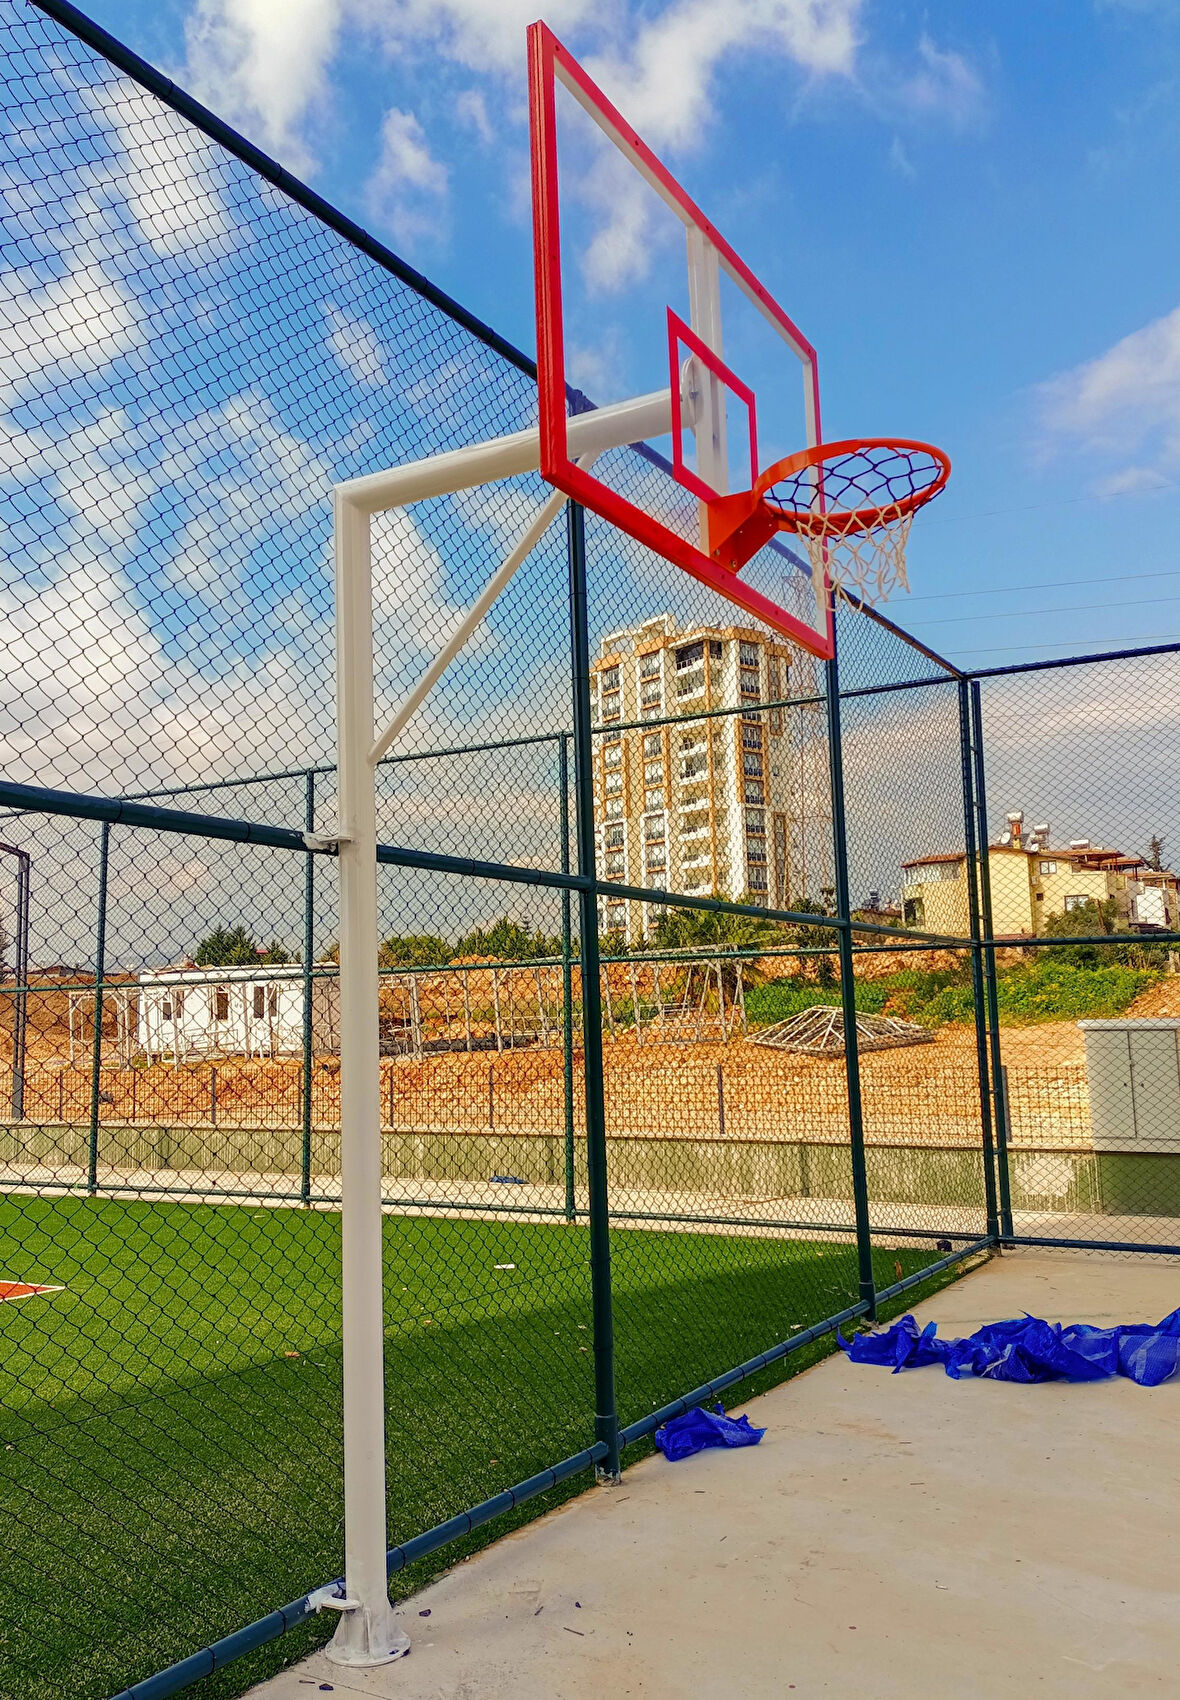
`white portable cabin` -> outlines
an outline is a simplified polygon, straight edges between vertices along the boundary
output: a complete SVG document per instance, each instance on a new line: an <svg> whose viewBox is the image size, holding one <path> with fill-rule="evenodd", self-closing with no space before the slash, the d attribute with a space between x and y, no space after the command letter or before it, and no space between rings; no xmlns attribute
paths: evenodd
<svg viewBox="0 0 1180 1700"><path fill-rule="evenodd" d="M202 967L183 965L139 974L138 1048L149 1056L184 1057L210 1055L271 1056L301 1052L303 1041L304 983L302 968L297 964L276 966Z"/></svg>

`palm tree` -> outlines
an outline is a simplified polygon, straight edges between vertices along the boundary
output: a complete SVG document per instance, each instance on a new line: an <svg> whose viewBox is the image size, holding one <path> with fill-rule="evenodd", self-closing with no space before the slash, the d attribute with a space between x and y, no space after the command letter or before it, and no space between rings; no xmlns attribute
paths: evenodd
<svg viewBox="0 0 1180 1700"><path fill-rule="evenodd" d="M792 929L767 917L720 911L673 908L658 918L652 932L651 944L657 949L721 957L718 964L727 995L735 995L737 983L737 957L724 958L727 952L747 954L793 942ZM753 955L741 964L744 983L757 983L767 972ZM751 905L753 899L747 894L738 901Z"/></svg>

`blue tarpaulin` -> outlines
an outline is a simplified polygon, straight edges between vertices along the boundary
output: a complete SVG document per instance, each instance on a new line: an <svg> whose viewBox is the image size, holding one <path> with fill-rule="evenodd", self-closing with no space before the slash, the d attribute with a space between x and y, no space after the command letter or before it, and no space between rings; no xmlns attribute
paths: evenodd
<svg viewBox="0 0 1180 1700"><path fill-rule="evenodd" d="M1135 1324L1103 1329L1086 1324L1051 1323L1028 1315L983 1326L967 1338L938 1339L934 1321L921 1330L910 1314L882 1331L839 1340L852 1362L890 1365L894 1371L940 1363L955 1380L967 1374L1023 1383L1063 1380L1082 1382L1122 1375L1144 1386L1154 1386L1172 1377L1180 1366L1180 1312L1178 1308L1156 1324Z"/></svg>
<svg viewBox="0 0 1180 1700"><path fill-rule="evenodd" d="M695 1408L671 1419L654 1433L654 1443L669 1461L677 1461L709 1447L738 1447L758 1444L766 1430L752 1427L746 1414L736 1419L727 1416L719 1403L713 1411Z"/></svg>

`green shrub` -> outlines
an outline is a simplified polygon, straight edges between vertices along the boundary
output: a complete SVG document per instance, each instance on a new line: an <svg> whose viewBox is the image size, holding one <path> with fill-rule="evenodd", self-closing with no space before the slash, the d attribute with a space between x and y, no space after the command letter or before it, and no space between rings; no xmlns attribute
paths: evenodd
<svg viewBox="0 0 1180 1700"><path fill-rule="evenodd" d="M748 1020L753 1027L765 1027L787 1019L805 1009L819 1005L834 1005L840 1002L839 983L827 986L795 976L787 976L745 989L745 997ZM883 982L857 982L856 991L856 1005L863 1013L880 1013L887 997Z"/></svg>
<svg viewBox="0 0 1180 1700"><path fill-rule="evenodd" d="M1155 972L1114 964L1098 967L1076 966L1053 957L1041 957L1035 964L1001 973L997 978L997 1005L1002 1025L1023 1025L1045 1021L1119 1016L1159 976ZM973 1018L973 995L969 983L945 988L914 1015L928 1027L950 1022L970 1022Z"/></svg>
<svg viewBox="0 0 1180 1700"><path fill-rule="evenodd" d="M884 1004L889 1014L905 1019L922 1020L921 1012L947 989L953 992L967 991L969 1011L969 965L965 962L957 967L936 970L916 969L900 970L878 982L885 990Z"/></svg>
<svg viewBox="0 0 1180 1700"><path fill-rule="evenodd" d="M1044 1021L1112 1017L1120 1014L1160 975L1153 971L1116 962L1094 967L1063 962L1056 951L1042 954L1033 964L1001 972L997 978L997 998L1000 1020L1003 1025L1023 1025ZM942 970L903 970L876 980L857 981L856 1007L864 1013L888 1013L933 1028L950 1023L971 1024L975 1014L969 964ZM839 991L789 975L746 990L747 1013L752 1027L768 1026L815 1005L839 1003Z"/></svg>

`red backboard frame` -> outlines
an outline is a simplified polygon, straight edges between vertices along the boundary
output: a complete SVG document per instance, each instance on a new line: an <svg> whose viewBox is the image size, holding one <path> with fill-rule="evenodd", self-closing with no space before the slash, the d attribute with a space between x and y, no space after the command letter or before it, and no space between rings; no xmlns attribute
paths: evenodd
<svg viewBox="0 0 1180 1700"><path fill-rule="evenodd" d="M823 659L834 654L834 616L830 591L824 595L824 630L808 625L607 485L570 459L567 429L567 389L564 353L555 85L559 80L687 227L698 229L716 251L721 268L783 335L805 366L811 444L821 441L817 358L812 346L721 235L543 22L528 26L528 47L537 333L540 471L549 483L661 555L716 592Z"/></svg>

